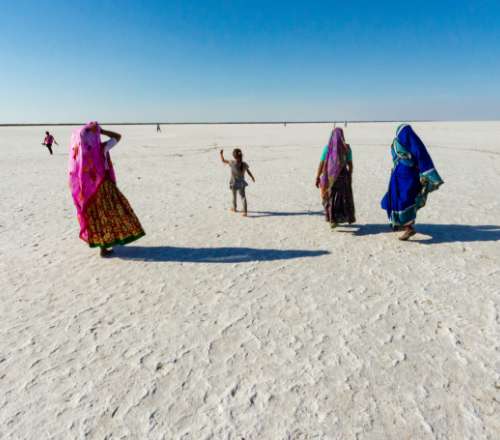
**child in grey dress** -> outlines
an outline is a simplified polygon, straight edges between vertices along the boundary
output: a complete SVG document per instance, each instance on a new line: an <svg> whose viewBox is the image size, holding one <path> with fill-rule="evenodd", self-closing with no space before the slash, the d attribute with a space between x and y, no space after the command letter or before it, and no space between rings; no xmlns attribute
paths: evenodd
<svg viewBox="0 0 500 440"><path fill-rule="evenodd" d="M223 163L229 165L231 170L230 187L232 194L232 211L237 212L237 194L238 192L242 200L243 208L242 216L247 216L247 204L245 188L248 184L245 180L245 173L248 173L254 183L255 179L250 171L247 163L243 161L243 152L238 148L233 150L233 156L234 160L227 161L224 157L223 150L220 151L220 156Z"/></svg>

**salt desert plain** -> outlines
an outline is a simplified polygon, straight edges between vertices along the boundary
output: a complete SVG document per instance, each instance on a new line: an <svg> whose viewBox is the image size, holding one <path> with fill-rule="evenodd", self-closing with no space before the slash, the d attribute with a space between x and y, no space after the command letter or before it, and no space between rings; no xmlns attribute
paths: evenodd
<svg viewBox="0 0 500 440"><path fill-rule="evenodd" d="M500 439L500 122L413 123L428 148L445 183L418 215L418 234L408 243L398 242L378 204L388 185L391 163L389 148L398 123L349 124L345 131L354 153L354 189L358 224L332 232L323 219L314 178L322 147L328 141L331 125L171 125L157 135L154 126L107 126L123 134L122 142L111 151L120 186L146 229L146 237L116 251L114 258L102 259L78 239L78 226L67 182L67 160L71 127L48 127L59 143L52 157L41 144L45 127L0 128L0 439L294 439L398 439ZM224 147L227 157L235 146L241 146L257 182L248 186L249 219L230 213L229 169L221 164L217 152Z"/></svg>

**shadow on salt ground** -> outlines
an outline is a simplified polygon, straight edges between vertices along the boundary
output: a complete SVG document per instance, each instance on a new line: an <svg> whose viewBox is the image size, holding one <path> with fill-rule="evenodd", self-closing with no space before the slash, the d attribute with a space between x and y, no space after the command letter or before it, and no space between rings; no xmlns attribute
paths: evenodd
<svg viewBox="0 0 500 440"><path fill-rule="evenodd" d="M456 242L479 242L500 241L500 226L496 225L471 225L449 224L422 224L416 223L417 235L409 240L412 242L426 244L452 243ZM352 231L354 236L366 236L392 232L391 227L387 224L368 224L364 225L360 225L356 231ZM420 235L426 235L431 238L420 238Z"/></svg>
<svg viewBox="0 0 500 440"><path fill-rule="evenodd" d="M263 211L249 211L249 217L256 218L262 217L281 216L311 216L324 215L324 212L320 211L310 211L288 212L283 212Z"/></svg>
<svg viewBox="0 0 500 440"><path fill-rule="evenodd" d="M115 248L114 257L129 260L157 262L181 262L204 263L239 263L261 261L268 261L316 257L330 254L330 252L321 250L293 250L261 249L237 247L203 248L188 248L163 246L155 247L126 246Z"/></svg>

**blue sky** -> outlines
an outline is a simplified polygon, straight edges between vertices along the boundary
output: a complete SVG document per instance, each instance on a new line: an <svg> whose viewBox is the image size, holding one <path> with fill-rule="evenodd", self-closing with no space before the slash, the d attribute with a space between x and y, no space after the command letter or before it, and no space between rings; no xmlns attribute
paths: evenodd
<svg viewBox="0 0 500 440"><path fill-rule="evenodd" d="M323 120L500 119L500 0L374 1L363 0L327 1L236 0L174 1L111 1L7 0L1 3L0 26L0 122L55 122L97 119L103 121Z"/></svg>

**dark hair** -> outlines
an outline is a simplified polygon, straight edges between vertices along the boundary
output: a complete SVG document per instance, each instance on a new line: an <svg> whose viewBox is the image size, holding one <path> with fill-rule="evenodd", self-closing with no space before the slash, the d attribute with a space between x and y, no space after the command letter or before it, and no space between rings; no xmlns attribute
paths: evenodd
<svg viewBox="0 0 500 440"><path fill-rule="evenodd" d="M243 155L242 150L238 148L235 148L232 153L234 158L238 163L240 172L243 172L243 159L242 161Z"/></svg>
<svg viewBox="0 0 500 440"><path fill-rule="evenodd" d="M49 132L48 131L44 132L48 135L49 135Z"/></svg>

